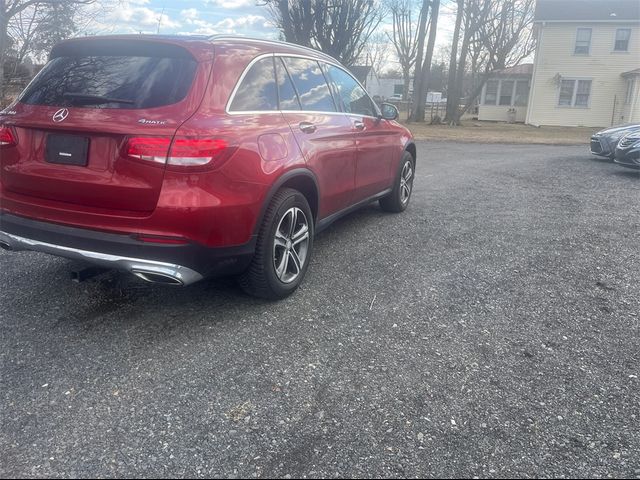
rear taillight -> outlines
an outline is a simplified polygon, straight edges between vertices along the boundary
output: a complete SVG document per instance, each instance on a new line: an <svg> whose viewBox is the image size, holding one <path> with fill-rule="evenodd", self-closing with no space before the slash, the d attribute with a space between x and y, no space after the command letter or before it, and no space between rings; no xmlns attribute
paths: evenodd
<svg viewBox="0 0 640 480"><path fill-rule="evenodd" d="M224 155L229 145L225 140L219 139L183 138L176 138L171 148L167 164L179 167L199 167L214 163L216 159Z"/></svg>
<svg viewBox="0 0 640 480"><path fill-rule="evenodd" d="M17 145L17 138L14 131L11 127L4 126L0 126L0 146L13 146Z"/></svg>
<svg viewBox="0 0 640 480"><path fill-rule="evenodd" d="M128 139L125 150L127 157L166 165L172 169L181 170L189 170L201 168L210 168L220 166L235 150L227 140L206 138L176 137L172 143L170 137L133 137Z"/></svg>
<svg viewBox="0 0 640 480"><path fill-rule="evenodd" d="M133 137L128 139L125 150L128 157L140 160L148 161L156 163L165 164L167 159L168 152L171 141L171 138L155 137Z"/></svg>

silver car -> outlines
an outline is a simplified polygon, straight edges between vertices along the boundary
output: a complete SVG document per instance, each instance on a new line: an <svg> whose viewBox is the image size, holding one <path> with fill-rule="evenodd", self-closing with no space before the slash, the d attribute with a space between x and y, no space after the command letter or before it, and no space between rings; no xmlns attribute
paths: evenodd
<svg viewBox="0 0 640 480"><path fill-rule="evenodd" d="M591 137L590 148L592 154L603 157L614 159L617 145L621 138L630 133L640 132L640 124L626 124L605 129L598 132Z"/></svg>

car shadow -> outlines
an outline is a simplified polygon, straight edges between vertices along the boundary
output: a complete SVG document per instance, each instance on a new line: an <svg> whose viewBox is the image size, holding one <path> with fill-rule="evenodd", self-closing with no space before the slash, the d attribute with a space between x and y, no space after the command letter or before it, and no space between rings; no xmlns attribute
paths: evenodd
<svg viewBox="0 0 640 480"><path fill-rule="evenodd" d="M627 178L640 179L640 169L634 169L620 166L620 169L614 173L617 176Z"/></svg>
<svg viewBox="0 0 640 480"><path fill-rule="evenodd" d="M21 311L20 305L30 305L30 311L42 312L39 316L26 320L41 328L50 328L58 333L62 331L74 334L125 328L129 331L151 332L183 330L196 325L234 322L243 318L259 318L275 304L277 309L307 301L308 297L313 295L314 285L313 270L321 268L322 259L330 255L338 243L348 244L351 238L365 230L373 228L379 219L388 215L375 203L347 215L335 222L316 236L312 269L298 291L286 299L273 301L253 297L244 293L233 277L207 279L185 287L148 283L128 273L110 270L79 283L71 281L71 271L76 266L75 262L31 252L20 252L26 257L19 263L26 270L12 296L7 296L5 308ZM38 265L34 271L29 265Z"/></svg>

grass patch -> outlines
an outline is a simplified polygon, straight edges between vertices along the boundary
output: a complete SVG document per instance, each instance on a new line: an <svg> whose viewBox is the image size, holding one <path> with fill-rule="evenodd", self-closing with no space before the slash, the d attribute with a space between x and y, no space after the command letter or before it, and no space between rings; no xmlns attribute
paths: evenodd
<svg viewBox="0 0 640 480"><path fill-rule="evenodd" d="M526 144L565 145L584 145L589 143L590 135L601 129L597 128L575 127L534 127L529 125L467 120L462 126L454 127L443 125L431 125L423 123L404 123L410 129L417 140L425 140L490 143Z"/></svg>

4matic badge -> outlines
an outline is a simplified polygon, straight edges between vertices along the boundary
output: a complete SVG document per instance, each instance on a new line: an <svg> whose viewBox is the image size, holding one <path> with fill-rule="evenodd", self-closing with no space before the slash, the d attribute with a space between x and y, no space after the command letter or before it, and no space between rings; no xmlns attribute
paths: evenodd
<svg viewBox="0 0 640 480"><path fill-rule="evenodd" d="M144 119L145 118L138 120L138 123L146 125L166 125L167 123L167 121L163 120L152 120Z"/></svg>

